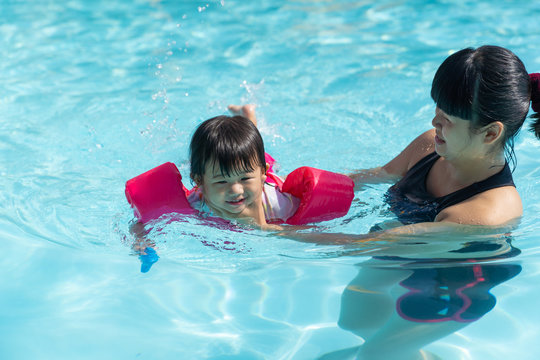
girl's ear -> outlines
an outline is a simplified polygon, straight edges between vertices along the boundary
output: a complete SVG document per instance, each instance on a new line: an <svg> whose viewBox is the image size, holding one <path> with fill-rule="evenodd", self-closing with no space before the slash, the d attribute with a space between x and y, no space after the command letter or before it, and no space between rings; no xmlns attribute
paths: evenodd
<svg viewBox="0 0 540 360"><path fill-rule="evenodd" d="M484 139L484 143L488 144L492 144L496 142L502 137L504 130L504 126L500 121L496 121L486 126L485 131Z"/></svg>
<svg viewBox="0 0 540 360"><path fill-rule="evenodd" d="M266 175L268 171L269 167L269 165L267 162L264 168L261 168L262 174L262 182L264 183L266 181L267 175Z"/></svg>
<svg viewBox="0 0 540 360"><path fill-rule="evenodd" d="M197 187L201 187L202 185L202 178L199 176L194 176L190 179L196 184Z"/></svg>

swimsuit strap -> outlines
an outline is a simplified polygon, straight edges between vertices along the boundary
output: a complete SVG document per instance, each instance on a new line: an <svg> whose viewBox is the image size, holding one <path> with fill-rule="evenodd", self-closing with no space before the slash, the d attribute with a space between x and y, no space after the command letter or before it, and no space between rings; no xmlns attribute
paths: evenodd
<svg viewBox="0 0 540 360"><path fill-rule="evenodd" d="M500 187L509 186L515 186L509 166L507 162L502 170L486 179L472 184L464 188L443 196L436 198L431 195L427 190L426 182L429 172L435 163L441 157L434 152L427 155L415 164L396 185L405 193L413 198L431 201L437 203L437 213L448 207L457 204L485 191Z"/></svg>
<svg viewBox="0 0 540 360"><path fill-rule="evenodd" d="M432 201L435 199L427 192L426 179L428 174L434 164L440 157L437 153L434 152L427 155L420 160L407 171L404 177L390 188L390 192L398 192L408 197L411 201L416 202Z"/></svg>
<svg viewBox="0 0 540 360"><path fill-rule="evenodd" d="M427 176L435 163L440 157L435 151L425 156L409 169L404 177L400 182L400 187L404 188L409 187L413 187L416 191L424 194L428 194L426 184Z"/></svg>
<svg viewBox="0 0 540 360"><path fill-rule="evenodd" d="M387 202L390 206L390 210L395 213L399 220L405 224L434 221L439 212L446 208L464 201L478 194L491 189L506 186L515 186L509 166L507 162L501 171L484 180L478 182L459 190L441 197L435 198L428 192L426 182L427 177L434 164L440 157L435 151L425 156L409 169L403 178L395 184L389 188L385 196Z"/></svg>
<svg viewBox="0 0 540 360"><path fill-rule="evenodd" d="M484 180L472 184L464 188L442 197L436 199L439 204L438 209L439 212L446 208L459 203L482 192L496 188L507 186L511 186L515 187L513 180L511 171L507 162L505 162L504 168L500 171Z"/></svg>

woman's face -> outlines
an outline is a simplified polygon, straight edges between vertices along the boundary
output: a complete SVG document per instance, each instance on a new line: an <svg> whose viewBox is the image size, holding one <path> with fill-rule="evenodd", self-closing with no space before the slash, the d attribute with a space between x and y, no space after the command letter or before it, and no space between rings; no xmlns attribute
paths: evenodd
<svg viewBox="0 0 540 360"><path fill-rule="evenodd" d="M450 160L455 159L468 159L483 156L485 151L481 134L475 134L471 128L471 121L448 115L443 111L437 107L435 116L432 121L432 125L434 126L436 131L435 142L435 149L437 154Z"/></svg>

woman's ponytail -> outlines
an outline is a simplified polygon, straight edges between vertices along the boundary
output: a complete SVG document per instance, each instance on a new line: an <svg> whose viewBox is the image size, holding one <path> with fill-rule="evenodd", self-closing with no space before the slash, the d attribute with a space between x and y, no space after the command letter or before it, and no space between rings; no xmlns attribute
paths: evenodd
<svg viewBox="0 0 540 360"><path fill-rule="evenodd" d="M533 110L536 114L531 115L531 118L535 119L533 123L530 127L530 129L535 135L539 140L540 138L540 79L540 73L534 73L530 74L529 73L531 85L531 105Z"/></svg>

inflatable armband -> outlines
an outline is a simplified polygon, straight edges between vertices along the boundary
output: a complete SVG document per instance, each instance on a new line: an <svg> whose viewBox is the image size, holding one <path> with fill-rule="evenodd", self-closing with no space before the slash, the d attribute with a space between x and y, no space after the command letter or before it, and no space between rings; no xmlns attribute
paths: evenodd
<svg viewBox="0 0 540 360"><path fill-rule="evenodd" d="M281 190L283 184L283 180L278 176L274 173L274 169L273 167L275 163L275 159L271 156L269 154L265 153L265 160L268 167L267 173L267 177L266 182L275 185Z"/></svg>
<svg viewBox="0 0 540 360"><path fill-rule="evenodd" d="M354 194L354 183L348 176L323 170L307 167L302 167L295 170L288 175L281 190L292 195L302 200L295 214L286 221L287 224L296 225L329 220L346 215L351 205Z"/></svg>
<svg viewBox="0 0 540 360"><path fill-rule="evenodd" d="M197 212L190 205L187 199L188 192L182 183L182 177L176 166L172 162L167 162L136 177L126 182L125 194L128 202L133 207L136 217L143 223L159 218L163 214L175 212L185 214L192 214Z"/></svg>

